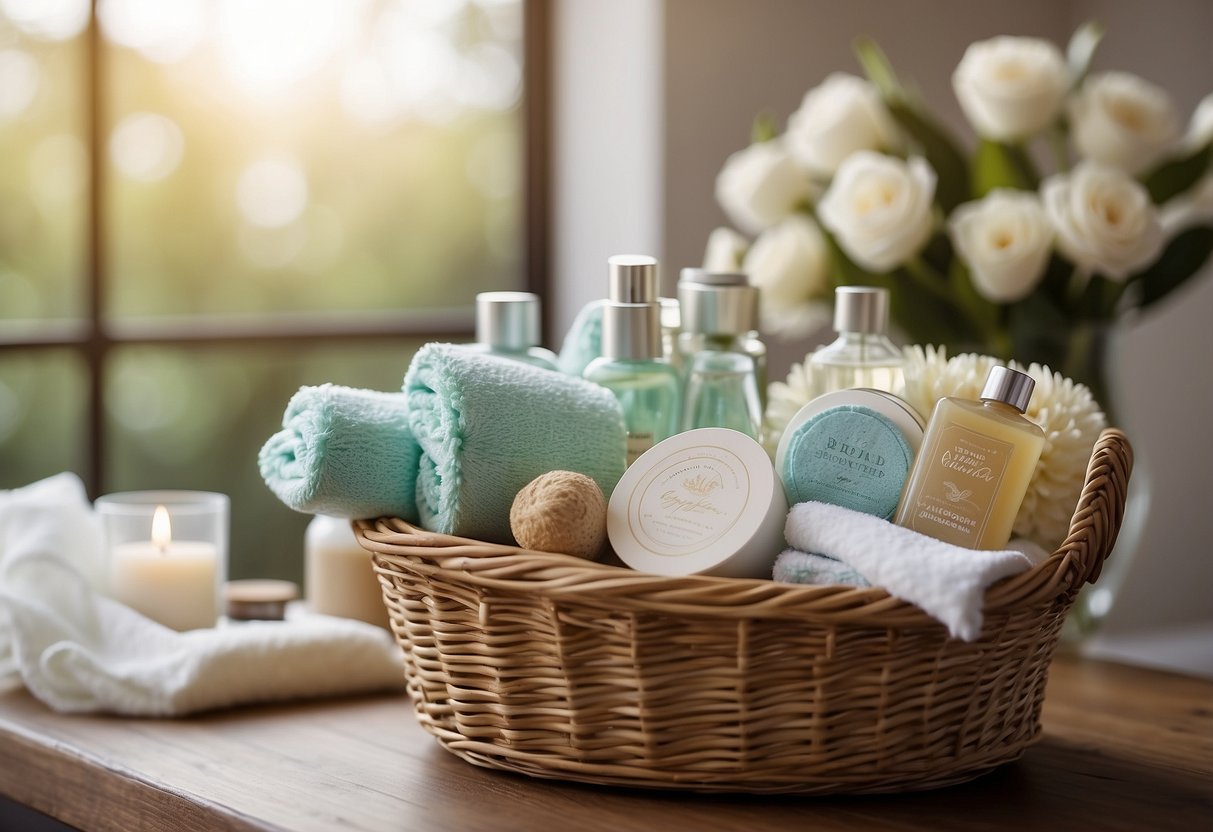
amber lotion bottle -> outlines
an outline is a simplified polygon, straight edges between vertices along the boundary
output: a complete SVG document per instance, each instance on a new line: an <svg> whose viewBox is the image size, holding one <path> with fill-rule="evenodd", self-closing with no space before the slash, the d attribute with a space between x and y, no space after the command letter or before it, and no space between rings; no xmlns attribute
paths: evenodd
<svg viewBox="0 0 1213 832"><path fill-rule="evenodd" d="M1005 546L1044 445L1044 431L1023 416L1033 393L1034 381L1029 375L999 365L991 369L979 401L948 397L938 401L929 422L921 449L902 496L894 522L940 540L973 549L997 549Z"/></svg>

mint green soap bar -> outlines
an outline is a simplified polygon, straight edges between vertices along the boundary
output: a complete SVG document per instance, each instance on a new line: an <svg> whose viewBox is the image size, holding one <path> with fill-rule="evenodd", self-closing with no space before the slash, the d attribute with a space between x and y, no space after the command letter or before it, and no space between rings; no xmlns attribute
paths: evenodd
<svg viewBox="0 0 1213 832"><path fill-rule="evenodd" d="M790 506L811 500L837 505L886 519L892 519L913 461L913 451L895 424L884 416L866 407L855 405L841 405L822 411L797 428L790 440L780 474Z"/></svg>

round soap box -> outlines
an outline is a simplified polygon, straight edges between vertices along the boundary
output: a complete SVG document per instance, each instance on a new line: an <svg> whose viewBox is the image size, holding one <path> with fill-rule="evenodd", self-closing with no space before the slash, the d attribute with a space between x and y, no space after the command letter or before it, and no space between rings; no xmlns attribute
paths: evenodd
<svg viewBox="0 0 1213 832"><path fill-rule="evenodd" d="M788 508L783 489L766 451L755 440L740 432L722 428L702 428L674 435L646 451L627 469L612 494L608 507L607 530L612 547L625 564L639 571L668 576L704 574L732 577L770 577L773 562L784 546L783 530Z"/></svg>
<svg viewBox="0 0 1213 832"><path fill-rule="evenodd" d="M904 483L923 440L924 423L913 407L892 394L860 387L822 395L809 402L792 418L783 434L776 453L775 466L784 487L789 504L814 501L837 505L886 519L894 517Z"/></svg>

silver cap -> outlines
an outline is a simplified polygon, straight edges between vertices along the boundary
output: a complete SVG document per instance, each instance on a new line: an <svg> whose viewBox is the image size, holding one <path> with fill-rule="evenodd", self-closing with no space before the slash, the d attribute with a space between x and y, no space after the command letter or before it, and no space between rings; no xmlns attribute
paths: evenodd
<svg viewBox="0 0 1213 832"><path fill-rule="evenodd" d="M742 275L742 283L708 283L686 280L687 270L683 270L684 279L678 283L678 295L681 308L683 331L715 335L740 335L757 329L759 296L759 288L747 285Z"/></svg>
<svg viewBox="0 0 1213 832"><path fill-rule="evenodd" d="M720 286L748 286L748 278L746 274L737 272L718 272L696 267L686 267L681 270L680 277L681 281Z"/></svg>
<svg viewBox="0 0 1213 832"><path fill-rule="evenodd" d="M1027 374L1002 366L994 366L990 371L979 399L987 401L996 401L1008 404L1022 412L1026 412L1035 386L1035 381Z"/></svg>
<svg viewBox="0 0 1213 832"><path fill-rule="evenodd" d="M540 298L534 294L525 292L499 291L479 293L476 297L476 339L478 343L505 350L524 350L540 343Z"/></svg>
<svg viewBox="0 0 1213 832"><path fill-rule="evenodd" d="M834 328L836 332L849 332L875 334L883 334L887 327L889 312L889 291L883 288L864 286L846 286L836 288L834 320Z"/></svg>
<svg viewBox="0 0 1213 832"><path fill-rule="evenodd" d="M663 355L660 325L660 306L655 303L620 303L609 301L603 306L602 339L602 355L611 359L654 359Z"/></svg>
<svg viewBox="0 0 1213 832"><path fill-rule="evenodd" d="M679 301L675 298L659 297L660 313L660 323L663 330L681 330L681 310Z"/></svg>
<svg viewBox="0 0 1213 832"><path fill-rule="evenodd" d="M608 298L612 301L623 303L658 303L657 259L646 255L615 255L608 258L609 279L608 286Z"/></svg>

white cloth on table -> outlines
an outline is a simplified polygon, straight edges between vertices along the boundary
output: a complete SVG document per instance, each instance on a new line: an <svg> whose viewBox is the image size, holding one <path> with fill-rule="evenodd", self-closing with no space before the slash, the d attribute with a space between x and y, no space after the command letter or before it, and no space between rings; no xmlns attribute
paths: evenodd
<svg viewBox="0 0 1213 832"><path fill-rule="evenodd" d="M286 622L253 622L178 633L97 592L104 576L102 531L78 477L64 473L20 489L0 493L0 683L10 686L21 683L50 707L63 712L106 712L134 716L173 716L247 703L402 688L403 672L400 652L384 629L360 622L314 615Z"/></svg>

